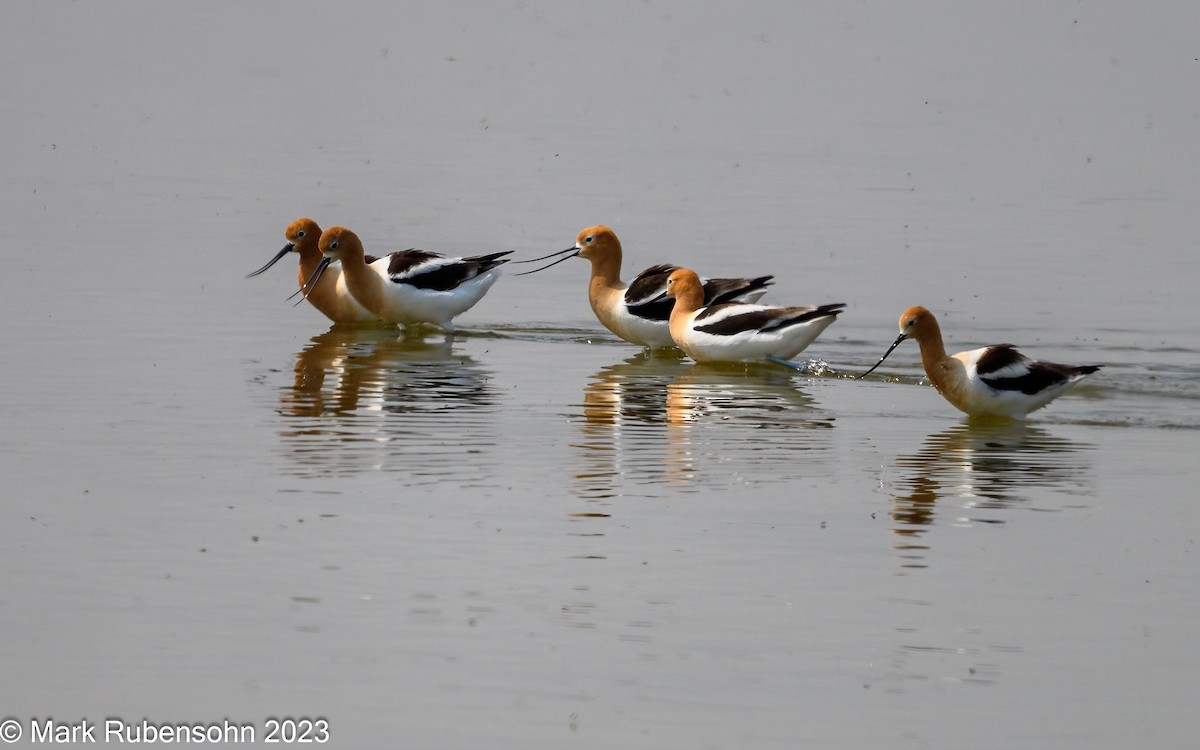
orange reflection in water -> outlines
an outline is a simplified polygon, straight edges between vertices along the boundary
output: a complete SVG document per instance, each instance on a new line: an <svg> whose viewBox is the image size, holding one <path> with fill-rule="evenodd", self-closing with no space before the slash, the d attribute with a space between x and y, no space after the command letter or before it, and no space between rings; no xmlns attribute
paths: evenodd
<svg viewBox="0 0 1200 750"><path fill-rule="evenodd" d="M1007 513L990 513L1028 505L1045 490L1080 495L1088 494L1090 470L1085 458L1089 446L1051 435L1044 429L1020 421L984 422L965 420L951 428L931 434L914 454L897 458L894 464L902 471L892 503L893 533L900 538L894 545L902 560L902 567L918 568L927 566L928 545L919 541L940 516L949 510L965 511L953 519L957 525L1000 524L1007 522Z"/></svg>

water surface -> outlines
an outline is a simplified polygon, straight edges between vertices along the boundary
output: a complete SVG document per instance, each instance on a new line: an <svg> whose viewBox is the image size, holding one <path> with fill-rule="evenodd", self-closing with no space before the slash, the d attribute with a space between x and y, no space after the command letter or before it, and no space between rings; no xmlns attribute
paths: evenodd
<svg viewBox="0 0 1200 750"><path fill-rule="evenodd" d="M3 717L206 723L324 715L336 747L1191 747L1198 673L1195 460L1199 446L1195 221L1200 196L1195 8L1191 4L1038 6L697 4L259 4L252 7L45 4L16 3L1 33L9 262L0 284L4 322L0 616ZM624 240L627 275L653 262L686 262L711 275L775 273L770 302L848 302L848 311L804 355L809 369L703 365L621 344L599 327L586 305L584 261L497 283L452 339L332 326L308 306L291 307L294 269L243 279L281 246L284 226L300 214L356 228L372 253L415 246L461 254L509 249L526 258L567 247L581 228L604 221ZM1011 340L1033 356L1105 368L1024 425L967 423L923 379L915 345L903 345L870 380L854 381L894 340L899 312L918 302L938 313L952 351Z"/></svg>

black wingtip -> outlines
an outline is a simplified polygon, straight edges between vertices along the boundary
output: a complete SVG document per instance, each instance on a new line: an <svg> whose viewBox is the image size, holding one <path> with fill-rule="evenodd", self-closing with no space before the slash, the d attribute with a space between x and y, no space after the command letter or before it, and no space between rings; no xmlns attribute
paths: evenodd
<svg viewBox="0 0 1200 750"><path fill-rule="evenodd" d="M464 258L463 260L476 263L481 267L482 271L486 271L509 262L511 259L504 257L512 254L514 252L510 250Z"/></svg>
<svg viewBox="0 0 1200 750"><path fill-rule="evenodd" d="M706 297L705 304L709 306L741 300L744 296L763 291L773 283L773 275L768 275L754 278L745 278L713 279L708 281L705 286ZM664 265L647 269L646 273L658 268L669 269L667 272L673 271L677 267Z"/></svg>

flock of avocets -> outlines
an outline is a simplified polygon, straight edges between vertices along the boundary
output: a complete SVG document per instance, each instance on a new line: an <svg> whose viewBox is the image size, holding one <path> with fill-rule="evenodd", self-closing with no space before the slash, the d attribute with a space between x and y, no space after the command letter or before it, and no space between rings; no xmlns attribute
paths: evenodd
<svg viewBox="0 0 1200 750"><path fill-rule="evenodd" d="M573 247L538 258L512 262L527 263L563 256L529 273L540 271L575 256L589 260L592 268L588 297L596 317L611 332L630 343L651 348L676 346L696 361L771 362L800 369L791 359L813 342L844 310L844 303L783 307L756 304L774 277L705 279L690 269L665 264L649 267L628 284L621 280L622 248L613 230L599 224L581 231ZM299 293L330 319L338 323L382 321L402 325L433 324L454 335L453 318L474 306L499 277L510 251L460 258L412 248L379 258L366 255L359 237L340 225L322 231L313 219L300 218L286 228L287 243L268 264L248 276L261 274L290 252L299 254ZM917 340L926 374L940 393L955 407L969 415L1020 419L1049 403L1100 366L1071 366L1030 360L1008 343L947 355L936 317L923 306L908 308L899 319L900 334L877 363L859 377L872 373L907 337Z"/></svg>

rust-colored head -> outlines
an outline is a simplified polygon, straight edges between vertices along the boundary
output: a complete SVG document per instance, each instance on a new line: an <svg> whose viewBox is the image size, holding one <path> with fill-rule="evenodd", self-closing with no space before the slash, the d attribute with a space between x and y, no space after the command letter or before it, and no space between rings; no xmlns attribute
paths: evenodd
<svg viewBox="0 0 1200 750"><path fill-rule="evenodd" d="M690 269L680 268L671 273L667 280L667 295L676 298L694 289L698 289L702 291L702 285L697 273Z"/></svg>
<svg viewBox="0 0 1200 750"><path fill-rule="evenodd" d="M937 322L932 312L922 306L913 306L904 311L899 320L899 327L902 338L915 338L919 340L931 333L938 330Z"/></svg>
<svg viewBox="0 0 1200 750"><path fill-rule="evenodd" d="M619 262L621 255L621 245L614 231L609 227L602 225L596 225L582 230L577 237L578 256L591 260L615 256Z"/></svg>
<svg viewBox="0 0 1200 750"><path fill-rule="evenodd" d="M356 254L361 256L363 252L361 241L353 231L341 226L333 226L321 233L318 245L320 252L329 260L343 260Z"/></svg>
<svg viewBox="0 0 1200 750"><path fill-rule="evenodd" d="M333 261L343 261L348 258L357 258L359 265L364 262L362 245L358 237L349 229L339 226L333 226L321 233L318 243L318 248L323 257L307 280L300 287L307 293L314 289L328 267Z"/></svg>
<svg viewBox="0 0 1200 750"><path fill-rule="evenodd" d="M559 264L573 257L582 257L591 261L594 275L614 282L619 274L621 262L621 246L613 230L602 224L583 229L578 235L576 244L569 248L536 258L514 262L518 263L531 263L554 258L558 259L533 270L515 274L519 276L533 274Z"/></svg>
<svg viewBox="0 0 1200 750"><path fill-rule="evenodd" d="M704 291L702 283L697 273L691 269L681 268L671 273L667 280L666 294L676 300L673 311L688 313L701 308L704 303Z"/></svg>
<svg viewBox="0 0 1200 750"><path fill-rule="evenodd" d="M285 231L285 236L289 244L294 246L293 250L298 252L300 248L295 246L311 245L314 249L321 234L321 229L312 218L302 217L290 223Z"/></svg>
<svg viewBox="0 0 1200 750"><path fill-rule="evenodd" d="M287 244L265 265L256 271L249 273L246 277L252 277L262 274L290 252L301 253L303 265L304 261L304 251L316 248L316 241L320 234L320 230L316 222L309 218L300 218L290 223L285 230Z"/></svg>
<svg viewBox="0 0 1200 750"><path fill-rule="evenodd" d="M899 320L900 334L874 366L858 377L861 379L872 372L881 365L886 358L905 340L912 337L919 341L940 342L941 338L940 328L933 314L927 309L921 306L913 306L904 311Z"/></svg>

